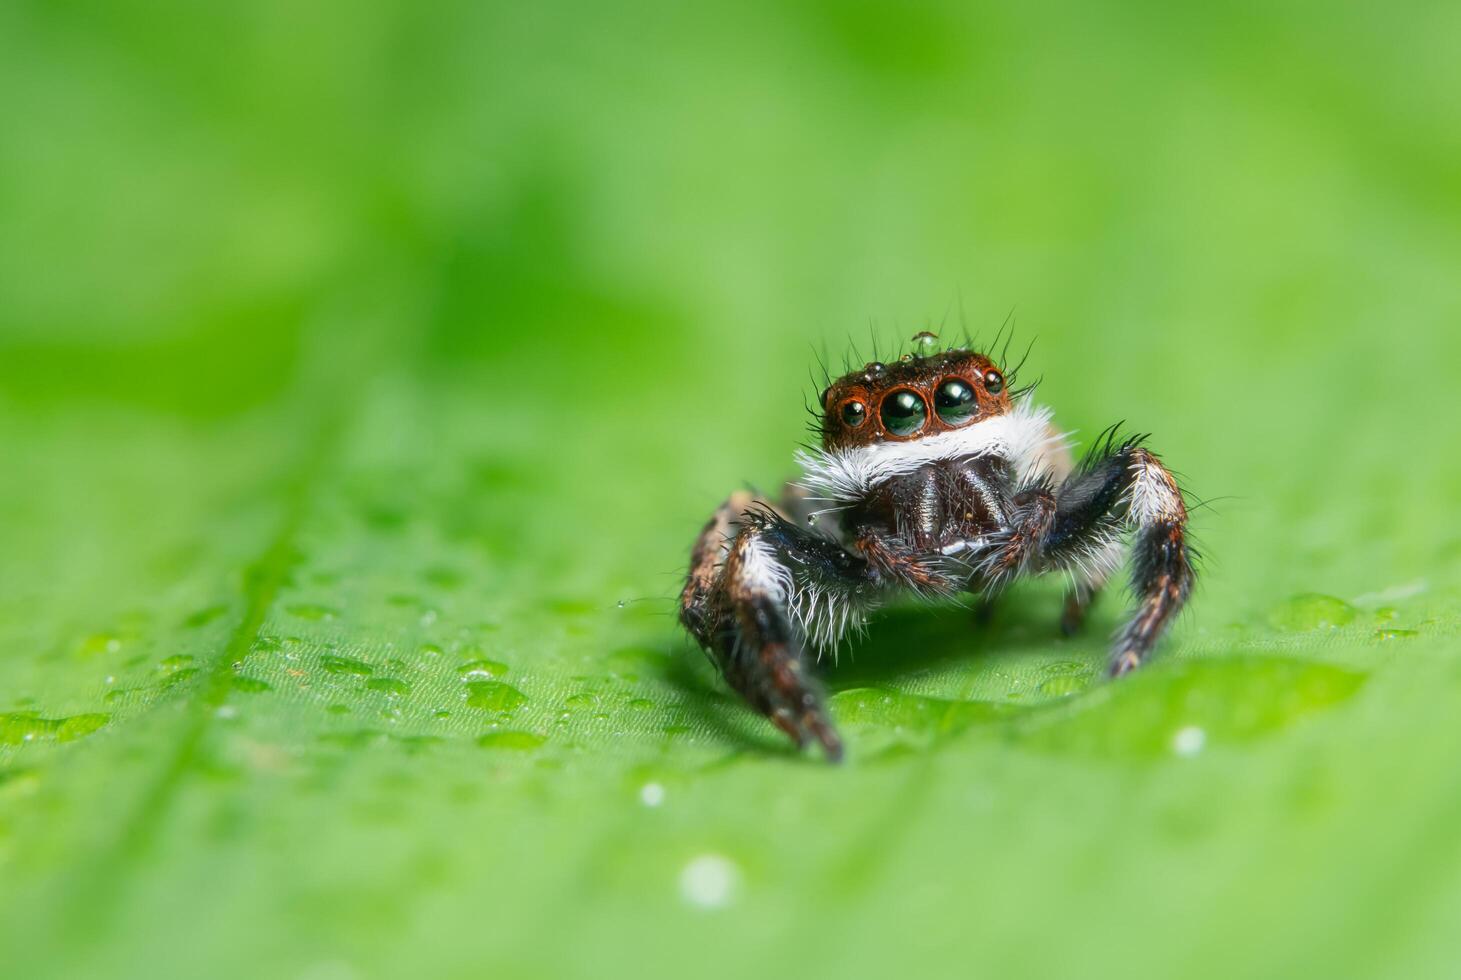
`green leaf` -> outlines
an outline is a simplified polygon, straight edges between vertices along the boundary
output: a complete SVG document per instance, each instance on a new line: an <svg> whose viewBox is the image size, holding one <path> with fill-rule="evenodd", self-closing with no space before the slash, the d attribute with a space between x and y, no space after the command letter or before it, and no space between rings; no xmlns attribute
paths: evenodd
<svg viewBox="0 0 1461 980"><path fill-rule="evenodd" d="M1458 287L1454 17L1434 10L1159 8L1094 16L1079 4L993 10L946 3L884 12L864 4L538 7L512 5L20 4L0 13L0 420L0 974L26 977L1450 976L1461 891L1461 679L1455 639L1461 616ZM982 630L959 605L893 607L822 669L849 758L840 768L800 754L734 697L676 626L674 601L694 535L728 492L788 478L817 359L868 358L867 318L885 351L922 330L992 336L1016 306L1011 362L1038 336L1023 371L1082 445L1117 418L1142 431L1198 497L1203 585L1154 663L1118 683L1102 679L1107 640L1127 600L1112 589L1082 637L1058 638L1059 582L1019 586Z"/></svg>

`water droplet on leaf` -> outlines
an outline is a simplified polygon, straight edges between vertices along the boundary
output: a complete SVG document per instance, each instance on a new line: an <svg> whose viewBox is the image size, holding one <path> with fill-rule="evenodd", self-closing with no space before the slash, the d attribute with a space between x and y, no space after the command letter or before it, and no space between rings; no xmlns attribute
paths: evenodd
<svg viewBox="0 0 1461 980"><path fill-rule="evenodd" d="M731 902L738 887L740 874L736 865L726 858L717 854L702 854L689 861L680 872L679 883L682 897L690 904L707 909L722 908Z"/></svg>
<svg viewBox="0 0 1461 980"><path fill-rule="evenodd" d="M370 676L373 672L373 667L365 662L350 658L332 655L325 655L320 657L320 665L326 671L333 674L342 674L360 676Z"/></svg>
<svg viewBox="0 0 1461 980"><path fill-rule="evenodd" d="M504 676L509 670L508 665L497 661L484 658L479 658L463 664L457 668L458 674L465 680L484 680Z"/></svg>
<svg viewBox="0 0 1461 980"><path fill-rule="evenodd" d="M1070 674L1057 674L1041 683L1039 687L1039 693L1052 697L1066 697L1080 693L1088 687L1090 675Z"/></svg>
<svg viewBox="0 0 1461 980"><path fill-rule="evenodd" d="M516 688L504 683L493 681L476 681L467 684L466 703L472 707L495 711L511 711L524 704L529 700L526 695Z"/></svg>
<svg viewBox="0 0 1461 980"><path fill-rule="evenodd" d="M1172 740L1172 749L1175 754L1185 757L1194 756L1201 752L1205 745L1206 739L1206 732L1199 726L1185 726L1175 733Z"/></svg>
<svg viewBox="0 0 1461 980"><path fill-rule="evenodd" d="M1276 607L1269 614L1269 624L1283 631L1305 631L1326 628L1335 628L1346 625L1354 620L1357 610L1349 604L1335 597L1314 593L1308 593L1295 596Z"/></svg>
<svg viewBox="0 0 1461 980"><path fill-rule="evenodd" d="M36 712L27 712L0 714L0 745L14 745L38 741L69 742L92 734L107 724L111 718L108 714L90 713L55 719L42 718Z"/></svg>
<svg viewBox="0 0 1461 980"><path fill-rule="evenodd" d="M484 748L516 750L520 751L536 749L546 741L543 737L529 732L521 731L495 731L484 734L477 739L477 745Z"/></svg>
<svg viewBox="0 0 1461 980"><path fill-rule="evenodd" d="M410 693L410 686L407 682L394 678L382 677L372 679L366 682L366 688L373 691L381 692L393 697L402 697Z"/></svg>

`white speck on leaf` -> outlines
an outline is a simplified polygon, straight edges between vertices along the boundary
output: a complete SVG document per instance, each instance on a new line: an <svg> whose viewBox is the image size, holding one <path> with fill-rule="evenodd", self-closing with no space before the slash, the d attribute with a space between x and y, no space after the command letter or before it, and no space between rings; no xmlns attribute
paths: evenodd
<svg viewBox="0 0 1461 980"><path fill-rule="evenodd" d="M694 858L682 869L679 879L681 894L688 903L702 908L711 909L724 907L732 901L739 881L739 870L736 865L723 856L715 854L704 854Z"/></svg>
<svg viewBox="0 0 1461 980"><path fill-rule="evenodd" d="M1184 726L1173 735L1172 748L1177 755L1185 757L1192 757L1201 752L1205 745L1206 733L1202 728L1195 726Z"/></svg>

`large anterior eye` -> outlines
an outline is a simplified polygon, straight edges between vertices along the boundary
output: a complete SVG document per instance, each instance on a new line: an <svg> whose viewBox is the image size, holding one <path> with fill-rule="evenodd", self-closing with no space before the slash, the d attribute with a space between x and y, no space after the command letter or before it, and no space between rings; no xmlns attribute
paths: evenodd
<svg viewBox="0 0 1461 980"><path fill-rule="evenodd" d="M926 417L926 407L922 398L913 391L900 390L890 393L883 401L881 407L881 416L884 428L889 432L898 436L909 436L923 428Z"/></svg>
<svg viewBox="0 0 1461 980"><path fill-rule="evenodd" d="M867 416L866 406L861 401L851 400L843 404L840 414L844 424L850 428L858 428L863 424Z"/></svg>
<svg viewBox="0 0 1461 980"><path fill-rule="evenodd" d="M946 424L959 425L978 413L979 408L974 390L970 384L960 379L950 378L941 383L935 393L935 407L938 415Z"/></svg>

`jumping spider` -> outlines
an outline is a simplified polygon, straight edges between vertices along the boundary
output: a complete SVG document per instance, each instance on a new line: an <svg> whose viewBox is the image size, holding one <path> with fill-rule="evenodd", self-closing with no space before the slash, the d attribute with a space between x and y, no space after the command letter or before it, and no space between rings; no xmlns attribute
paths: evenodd
<svg viewBox="0 0 1461 980"><path fill-rule="evenodd" d="M830 651L874 609L901 591L932 598L974 592L986 602L1018 577L1060 570L1070 577L1061 625L1067 633L1076 631L1096 593L1122 562L1124 533L1130 530L1131 582L1137 608L1114 639L1108 672L1115 677L1139 667L1186 600L1194 580L1183 493L1172 475L1138 437L1118 440L1113 426L1077 466L1065 437L1051 425L1051 410L1035 405L1029 389L1011 391L1011 380L990 358L971 349L953 349L867 365L832 382L822 393L815 414L822 447L797 453L801 474L775 503L746 491L734 494L718 509L695 542L679 619L745 700L803 748L814 738L833 762L843 751L806 656Z"/></svg>

